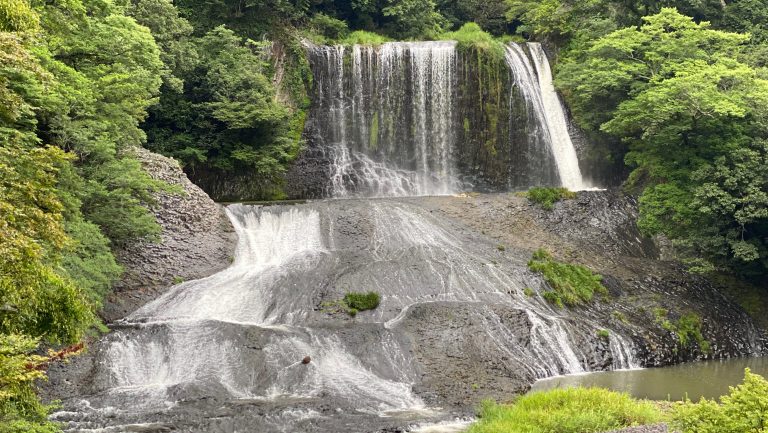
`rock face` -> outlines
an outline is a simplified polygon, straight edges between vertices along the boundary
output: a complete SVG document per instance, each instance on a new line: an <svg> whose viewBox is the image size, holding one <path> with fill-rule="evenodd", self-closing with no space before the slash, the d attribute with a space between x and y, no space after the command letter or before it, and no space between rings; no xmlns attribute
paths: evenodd
<svg viewBox="0 0 768 433"><path fill-rule="evenodd" d="M157 202L152 210L162 228L161 243L143 242L132 244L117 252L117 258L124 268L124 274L105 303L102 316L108 323L123 317L155 297L169 287L182 281L206 277L229 266L233 257L237 237L221 206L212 201L205 192L188 180L177 161L145 150L137 148L135 152L142 165L152 178L180 187L182 192L160 192L156 194Z"/></svg>

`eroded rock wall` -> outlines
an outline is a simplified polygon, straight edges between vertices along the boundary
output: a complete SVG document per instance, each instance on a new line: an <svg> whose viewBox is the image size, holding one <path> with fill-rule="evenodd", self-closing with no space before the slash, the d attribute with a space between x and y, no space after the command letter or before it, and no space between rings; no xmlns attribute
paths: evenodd
<svg viewBox="0 0 768 433"><path fill-rule="evenodd" d="M162 228L160 243L139 242L127 246L116 253L117 259L124 268L124 273L105 303L102 315L106 322L110 322L123 317L163 292L167 288L179 282L206 277L229 266L233 258L236 241L236 235L222 207L211 199L206 193L187 178L177 161L138 147L135 152L142 165L152 178L163 181L180 188L182 192L157 192L156 197L157 201L152 210Z"/></svg>

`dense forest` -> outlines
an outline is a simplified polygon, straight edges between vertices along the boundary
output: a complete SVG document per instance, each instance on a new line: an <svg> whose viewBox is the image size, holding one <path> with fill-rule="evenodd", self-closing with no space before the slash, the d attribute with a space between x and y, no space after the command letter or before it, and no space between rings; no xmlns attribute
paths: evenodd
<svg viewBox="0 0 768 433"><path fill-rule="evenodd" d="M646 235L665 235L692 270L765 290L768 273L768 3L759 0L243 0L1 0L0 9L0 432L58 432L35 394L34 381L43 377L47 364L83 349L77 342L104 331L98 317L100 304L122 272L113 252L130 242L155 240L161 229L150 212L155 191L181 192L148 177L131 151L138 145L178 159L193 179L247 173L262 184L263 198L281 198L282 175L299 152L312 81L302 43L380 43L387 40L456 39L462 44L496 56L498 45L510 40L543 41L556 55L556 83L579 127L608 159L624 160L629 174L623 188L640 197L640 227ZM39 345L58 348L44 354Z"/></svg>

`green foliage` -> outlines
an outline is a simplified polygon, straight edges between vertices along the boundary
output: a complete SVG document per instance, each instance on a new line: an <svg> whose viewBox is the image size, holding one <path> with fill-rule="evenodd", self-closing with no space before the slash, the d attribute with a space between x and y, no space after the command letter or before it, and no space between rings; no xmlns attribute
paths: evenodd
<svg viewBox="0 0 768 433"><path fill-rule="evenodd" d="M127 14L132 17L140 24L149 28L155 41L160 49L160 58L164 65L162 72L163 83L169 90L179 92L183 90L183 73L191 69L197 60L197 54L192 44L191 36L193 29L189 22L180 16L178 11L171 0L133 0L127 10Z"/></svg>
<svg viewBox="0 0 768 433"><path fill-rule="evenodd" d="M296 134L291 111L276 100L276 92L269 75L269 64L266 60L266 45L243 39L221 25L195 42L199 62L191 72L184 76L184 92L180 94L166 92L162 95L160 104L154 108L146 126L149 137L148 148L179 159L194 179L196 173L246 173L265 182L279 183L288 163L297 155L300 144Z"/></svg>
<svg viewBox="0 0 768 433"><path fill-rule="evenodd" d="M128 149L142 144L145 135L139 127L158 92L164 71L157 45L149 30L123 14L127 8L124 2L71 0L64 2L3 2L0 6L0 420L0 432L58 432L59 426L46 420L49 408L41 405L34 394L33 380L41 378L48 359L30 355L38 343L75 343L97 322L95 312L120 272L110 247L156 234L160 228L146 208L152 201L152 192L164 187L146 174Z"/></svg>
<svg viewBox="0 0 768 433"><path fill-rule="evenodd" d="M341 42L345 45L352 45L356 44L376 46L392 40L385 36L376 33L360 30L358 30L351 33Z"/></svg>
<svg viewBox="0 0 768 433"><path fill-rule="evenodd" d="M626 393L618 393L599 388L566 388L542 392L535 392L522 396L510 405L501 405L488 401L484 402L481 408L479 421L471 426L467 433L487 433L510 432L543 433L549 432L568 433L596 432L620 429L625 427L655 423L660 419L660 415L653 403L634 400Z"/></svg>
<svg viewBox="0 0 768 433"><path fill-rule="evenodd" d="M573 199L577 197L577 193L570 191L566 188L560 187L537 187L531 189L525 193L521 194L533 202L538 204L543 208L547 210L551 210L556 202L563 200Z"/></svg>
<svg viewBox="0 0 768 433"><path fill-rule="evenodd" d="M361 311L372 310L378 307L380 303L380 295L375 292L369 292L365 293L357 292L348 292L342 299L329 302L325 302L321 304L325 312L331 313L342 312L346 313L353 317L354 317Z"/></svg>
<svg viewBox="0 0 768 433"><path fill-rule="evenodd" d="M720 267L729 267L746 276L765 275L768 249L765 244L768 216L765 212L766 173L763 169L766 156L764 119L768 117L768 83L757 70L738 59L748 36L716 30L707 22L696 23L673 9L662 9L659 14L643 18L644 25L615 31L591 43L590 47L561 64L557 80L581 126L589 130L601 130L631 145L625 161L635 168L628 182L629 186L643 191L640 201L641 213L639 227L648 235L663 233L674 240L682 253L690 258L694 270L708 271Z"/></svg>
<svg viewBox="0 0 768 433"><path fill-rule="evenodd" d="M102 233L96 225L82 219L65 222L65 230L71 241L63 255L61 264L69 276L87 297L91 305L100 307L103 301L110 292L111 286L121 276L122 268L116 261L110 247L109 241Z"/></svg>
<svg viewBox="0 0 768 433"><path fill-rule="evenodd" d="M610 336L610 331L605 329L599 329L596 333L596 334L599 338L607 340Z"/></svg>
<svg viewBox="0 0 768 433"><path fill-rule="evenodd" d="M689 400L679 404L673 409L673 424L676 430L685 433L734 433L765 432L768 425L768 381L760 375L754 374L746 368L744 382L736 387L731 387L729 395L721 397L720 403L702 398L700 402L694 403Z"/></svg>
<svg viewBox="0 0 768 433"><path fill-rule="evenodd" d="M386 0L385 5L381 10L382 15L389 20L384 27L387 33L399 39L428 38L441 32L444 22L444 18L437 12L434 0Z"/></svg>
<svg viewBox="0 0 768 433"><path fill-rule="evenodd" d="M532 297L535 295L535 291L529 287L525 287L523 293L528 297Z"/></svg>
<svg viewBox="0 0 768 433"><path fill-rule="evenodd" d="M56 166L63 163L65 155L62 151L52 148L29 148L12 142L0 147L0 239L4 239L0 246L0 301L0 334L26 334L45 338L54 342L75 342L95 320L89 304L70 278L57 272L61 255L68 243L62 221L62 206L56 191Z"/></svg>
<svg viewBox="0 0 768 433"><path fill-rule="evenodd" d="M349 292L344 295L343 301L349 309L354 309L358 311L362 311L371 310L377 308L380 303L380 295L375 292L360 293L358 292Z"/></svg>
<svg viewBox="0 0 768 433"><path fill-rule="evenodd" d="M457 31L441 33L437 38L441 40L454 40L458 42L457 49L464 52L470 52L474 53L480 58L487 57L479 61L482 63L487 63L493 65L490 67L497 67L503 64L505 52L504 43L494 37L489 33L485 32L477 23L470 22L465 24Z"/></svg>
<svg viewBox="0 0 768 433"><path fill-rule="evenodd" d="M694 313L688 313L682 316L675 323L668 318L668 310L661 308L655 308L653 311L657 325L658 324L667 331L676 335L681 346L686 347L690 346L695 342L705 354L711 350L710 343L703 336L701 329L701 317Z"/></svg>
<svg viewBox="0 0 768 433"><path fill-rule="evenodd" d="M0 31L7 32L20 32L33 30L37 28L39 21L37 14L32 9L28 1L24 0L4 0L0 7Z"/></svg>
<svg viewBox="0 0 768 433"><path fill-rule="evenodd" d="M457 28L461 26L465 23L476 23L484 29L497 36L501 36L507 31L507 23L505 15L507 8L503 1L491 0L465 0L458 2L451 0L437 0L437 8L440 13L448 21L450 28Z"/></svg>
<svg viewBox="0 0 768 433"><path fill-rule="evenodd" d="M591 301L595 294L607 295L607 290L601 283L602 277L583 266L559 262L555 260L546 250L540 249L535 252L528 264L530 270L541 274L553 290L544 293L543 297L550 302L560 307L564 305L575 306Z"/></svg>
<svg viewBox="0 0 768 433"><path fill-rule="evenodd" d="M622 323L627 324L629 323L629 321L624 313L615 310L611 312L611 317L617 320Z"/></svg>
<svg viewBox="0 0 768 433"><path fill-rule="evenodd" d="M5 433L17 432L52 433L61 431L59 425L47 420L49 408L41 403L35 393L35 380L45 379L45 374L42 370L31 367L44 364L47 358L33 354L38 344L35 339L25 336L16 334L6 335L0 334L0 432Z"/></svg>
<svg viewBox="0 0 768 433"><path fill-rule="evenodd" d="M312 18L310 22L310 29L315 33L330 41L336 41L344 39L349 35L349 29L346 22L337 19L322 13L317 13Z"/></svg>
<svg viewBox="0 0 768 433"><path fill-rule="evenodd" d="M680 340L681 345L686 346L696 341L699 345L703 352L709 352L710 348L709 341L705 340L701 332L701 319L696 313L690 313L681 317L677 322L676 331Z"/></svg>

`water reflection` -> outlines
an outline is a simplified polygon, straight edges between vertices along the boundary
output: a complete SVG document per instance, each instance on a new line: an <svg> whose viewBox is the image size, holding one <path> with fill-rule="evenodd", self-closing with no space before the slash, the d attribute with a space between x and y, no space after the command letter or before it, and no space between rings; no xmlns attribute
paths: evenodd
<svg viewBox="0 0 768 433"><path fill-rule="evenodd" d="M768 357L744 358L716 361L707 361L683 364L669 367L594 373L558 377L537 381L531 391L538 391L556 388L577 386L606 388L611 390L627 392L636 397L660 400L680 400L687 396L694 401L703 397L714 398L728 393L728 387L738 385L743 379L744 369L749 368L755 373L768 377Z"/></svg>

